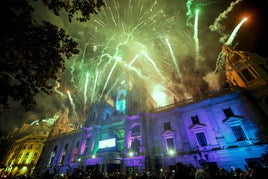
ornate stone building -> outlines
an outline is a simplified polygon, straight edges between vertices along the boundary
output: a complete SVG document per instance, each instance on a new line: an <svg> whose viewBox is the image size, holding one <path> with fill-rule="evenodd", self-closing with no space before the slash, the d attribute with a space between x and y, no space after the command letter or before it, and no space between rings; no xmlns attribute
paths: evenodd
<svg viewBox="0 0 268 179"><path fill-rule="evenodd" d="M65 174L74 172L78 168L85 170L91 170L98 169L103 172L109 172L117 170L132 174L145 170L152 171L159 171L163 169L173 169L175 164L179 162L200 168L205 164L215 167L225 168L228 172L233 167L244 170L253 163L263 166L268 164L262 157L268 153L267 126L268 92L267 88L268 76L267 60L256 55L245 52L235 51L228 47L224 47L226 59L226 78L230 87L199 97L178 102L159 108L153 108L154 103L150 95L146 93L141 84L133 84L123 79L121 83L117 88L113 103L102 100L89 106L89 113L82 127L75 130L69 128L70 124L67 109L45 134L40 128L38 134L30 134L16 141L5 160L7 166L13 167L7 170L13 173L15 164L19 166L25 164L34 166L37 174L47 171L51 173ZM33 167L28 167L28 171L32 171ZM38 165L35 164L39 158ZM29 148L37 149L33 151Z"/></svg>
<svg viewBox="0 0 268 179"><path fill-rule="evenodd" d="M267 139L267 101L268 93L267 86L268 68L266 60L254 54L232 50L228 47L224 47L226 59L226 76L230 87L206 95L201 98L186 100L152 110L153 102L149 95L142 91L142 87L128 86L126 81L122 80L121 85L117 89L114 106L104 100L90 105L89 114L82 128L74 132L62 134L56 138L51 139L47 145L41 161L39 171L46 171L62 173L72 172L75 168L80 167L85 170L91 170L97 168L104 172L111 172L117 169L123 172L133 173L145 170L158 170L172 168L178 162L191 165L200 169L204 163L214 167L222 167L229 171L233 167L245 169L253 163L264 166L268 162L263 160L262 156L267 154L268 150Z"/></svg>
<svg viewBox="0 0 268 179"><path fill-rule="evenodd" d="M55 117L37 120L36 120L31 123L25 123L20 129L16 129L9 134L5 140L12 140L10 145L5 146L9 148L7 152L1 163L1 173L13 176L30 174L31 175L37 164L40 156L43 150L45 143L48 140L46 139L55 137L63 132L65 133L74 130L68 126L70 125L65 123L69 122L68 121L68 109L66 109L62 112L58 112L53 116ZM14 135L16 135L15 139L12 141Z"/></svg>

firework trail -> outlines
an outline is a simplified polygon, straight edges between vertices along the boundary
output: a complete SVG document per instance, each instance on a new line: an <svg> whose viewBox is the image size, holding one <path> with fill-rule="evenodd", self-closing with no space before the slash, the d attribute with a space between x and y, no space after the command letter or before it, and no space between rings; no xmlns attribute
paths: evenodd
<svg viewBox="0 0 268 179"><path fill-rule="evenodd" d="M84 90L84 111L85 113L87 102L87 95L88 85L89 77L89 73L86 73L86 78Z"/></svg>
<svg viewBox="0 0 268 179"><path fill-rule="evenodd" d="M97 70L95 77L93 88L92 93L91 102L95 101L94 100L96 88L99 75L99 73Z"/></svg>
<svg viewBox="0 0 268 179"><path fill-rule="evenodd" d="M82 69L82 65L84 64L86 51L87 47L89 44L90 43L86 43L83 50L82 58L80 59L82 59L79 66L79 69Z"/></svg>
<svg viewBox="0 0 268 179"><path fill-rule="evenodd" d="M225 44L226 45L231 45L233 41L236 36L236 35L240 28L247 19L248 18L243 18L241 22L236 26L228 39ZM223 52L221 51L218 56L216 63L216 67L215 72L216 72L222 69L224 65L225 61L225 56Z"/></svg>
<svg viewBox="0 0 268 179"><path fill-rule="evenodd" d="M116 80L110 89L110 90L107 91L106 97L109 96L109 95L111 92L113 88L116 88L114 87L118 84L119 80L120 79L116 79Z"/></svg>
<svg viewBox="0 0 268 179"><path fill-rule="evenodd" d="M215 31L222 35L222 38L219 40L222 42L225 40L226 36L223 32L223 27L220 23L221 20L222 22L222 20L227 18L228 13L230 13L232 11L236 4L237 4L243 0L236 0L235 2L231 2L229 7L216 18L212 26L211 24L209 27L211 31Z"/></svg>
<svg viewBox="0 0 268 179"><path fill-rule="evenodd" d="M112 74L113 73L116 66L119 60L120 62L121 58L122 57L117 57L115 62L110 71L107 77L107 79L103 88L102 92L101 92L99 100L101 99L107 86Z"/></svg>
<svg viewBox="0 0 268 179"><path fill-rule="evenodd" d="M135 61L136 60L139 58L139 54L137 54L131 61L128 65L130 67Z"/></svg>
<svg viewBox="0 0 268 179"><path fill-rule="evenodd" d="M195 49L195 59L196 57L195 62L197 67L199 67L200 63L201 65L200 49L198 35L198 15L199 11L197 9L195 15L194 31L194 35Z"/></svg>
<svg viewBox="0 0 268 179"><path fill-rule="evenodd" d="M248 18L244 18L235 28L233 31L225 44L226 45L231 45L233 41L236 36L236 35L240 28L247 19Z"/></svg>
<svg viewBox="0 0 268 179"><path fill-rule="evenodd" d="M154 61L146 52L142 51L142 53L146 58L152 65L157 73L162 79L163 80L165 80L166 79L162 73L161 73L160 69L159 69Z"/></svg>
<svg viewBox="0 0 268 179"><path fill-rule="evenodd" d="M167 37L166 39L166 42L169 50L174 64L176 68L176 70L179 76L179 78L182 78L182 76L180 72L178 64L175 56L173 50L169 41Z"/></svg>
<svg viewBox="0 0 268 179"><path fill-rule="evenodd" d="M78 115L77 117L75 102L74 104L73 99L69 91L67 91L67 94L70 101L70 103L72 107L72 111L74 115L76 120L78 120Z"/></svg>
<svg viewBox="0 0 268 179"><path fill-rule="evenodd" d="M132 71L136 73L134 74L137 74L139 78L140 77L141 79L148 80L149 80L147 76L143 75L140 70L134 67L129 65L130 64L125 64L126 67Z"/></svg>

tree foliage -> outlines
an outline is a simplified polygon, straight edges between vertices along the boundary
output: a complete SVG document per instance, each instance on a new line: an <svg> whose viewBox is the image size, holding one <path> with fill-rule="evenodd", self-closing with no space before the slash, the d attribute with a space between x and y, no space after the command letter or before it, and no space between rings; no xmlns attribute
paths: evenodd
<svg viewBox="0 0 268 179"><path fill-rule="evenodd" d="M36 103L34 96L42 91L49 95L52 91L54 82L57 78L57 74L65 69L64 60L69 58L74 54L78 54L77 43L61 29L49 22L43 21L42 23L38 23L33 17L34 10L27 0L9 0L5 1L1 1L0 14L2 25L0 29L0 37L1 41L0 46L0 84L1 88L0 99L0 108L1 110L9 108L10 100L18 101L28 111L32 105ZM70 20L78 10L83 12L84 18L80 19L82 21L88 19L90 13L95 13L95 7L100 5L92 4L87 8L80 4L91 2L91 0L85 1L70 2L54 0L50 1L45 0L42 2L56 13L63 8L70 14L69 16ZM78 3L78 7L74 5Z"/></svg>
<svg viewBox="0 0 268 179"><path fill-rule="evenodd" d="M76 15L76 19L81 22L82 22L86 21L90 19L90 14L97 14L97 10L101 8L100 7L104 5L104 1L102 0L42 0L42 1L49 9L53 10L54 14L58 16L59 16L59 12L60 10L64 10L68 15L68 18L70 22L71 22L74 17L74 15Z"/></svg>

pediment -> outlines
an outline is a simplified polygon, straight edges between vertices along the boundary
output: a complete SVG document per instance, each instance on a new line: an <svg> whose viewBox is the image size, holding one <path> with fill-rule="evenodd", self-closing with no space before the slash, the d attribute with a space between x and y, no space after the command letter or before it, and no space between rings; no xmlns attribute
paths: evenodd
<svg viewBox="0 0 268 179"><path fill-rule="evenodd" d="M201 123L199 124L194 124L189 127L190 129L196 133L197 132L201 132L205 130L206 126L207 125Z"/></svg>
<svg viewBox="0 0 268 179"><path fill-rule="evenodd" d="M171 130L167 130L163 132L162 135L163 136L167 137L168 136L174 136L175 132Z"/></svg>
<svg viewBox="0 0 268 179"><path fill-rule="evenodd" d="M207 125L200 123L198 124L193 124L188 128L192 129L196 129L203 128Z"/></svg>
<svg viewBox="0 0 268 179"><path fill-rule="evenodd" d="M241 116L230 116L232 117L228 117L224 119L223 120L222 122L229 126L240 125L241 125L243 121L243 117Z"/></svg>

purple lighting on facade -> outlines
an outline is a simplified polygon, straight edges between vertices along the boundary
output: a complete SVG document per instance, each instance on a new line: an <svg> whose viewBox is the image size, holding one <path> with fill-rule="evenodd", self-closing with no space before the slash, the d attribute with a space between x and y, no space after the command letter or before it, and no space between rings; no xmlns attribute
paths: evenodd
<svg viewBox="0 0 268 179"><path fill-rule="evenodd" d="M139 171L140 171L145 168L145 156L136 156L134 157L128 158L124 158L123 160L125 165L126 165L127 168L132 167L137 167Z"/></svg>
<svg viewBox="0 0 268 179"><path fill-rule="evenodd" d="M102 159L100 158L89 158L84 161L87 167L89 164L90 166L97 165L102 163Z"/></svg>

